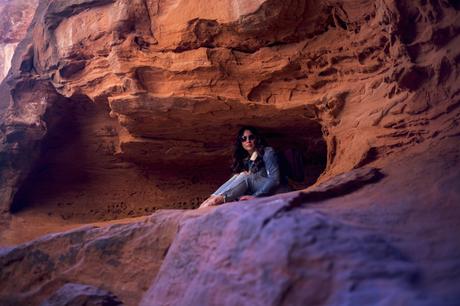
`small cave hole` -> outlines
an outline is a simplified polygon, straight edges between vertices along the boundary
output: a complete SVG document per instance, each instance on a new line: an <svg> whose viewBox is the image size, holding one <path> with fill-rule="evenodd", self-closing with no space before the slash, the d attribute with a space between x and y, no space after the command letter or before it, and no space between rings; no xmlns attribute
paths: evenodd
<svg viewBox="0 0 460 306"><path fill-rule="evenodd" d="M268 144L274 148L279 154L291 150L295 150L301 154L303 161L303 165L304 179L300 181L289 178L289 184L292 190L304 189L316 182L319 177L325 170L327 162L327 145L322 135L321 124L311 121L302 126L286 126L275 129L261 129L267 140Z"/></svg>

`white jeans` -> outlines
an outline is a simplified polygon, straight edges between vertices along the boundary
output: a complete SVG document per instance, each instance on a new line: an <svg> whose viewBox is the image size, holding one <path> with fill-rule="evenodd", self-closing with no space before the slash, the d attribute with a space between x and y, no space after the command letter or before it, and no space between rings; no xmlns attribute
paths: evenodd
<svg viewBox="0 0 460 306"><path fill-rule="evenodd" d="M244 195L251 194L266 184L268 178L256 173L242 172L234 175L214 192L213 195L221 195L225 197L225 202L231 202L236 200L240 197Z"/></svg>

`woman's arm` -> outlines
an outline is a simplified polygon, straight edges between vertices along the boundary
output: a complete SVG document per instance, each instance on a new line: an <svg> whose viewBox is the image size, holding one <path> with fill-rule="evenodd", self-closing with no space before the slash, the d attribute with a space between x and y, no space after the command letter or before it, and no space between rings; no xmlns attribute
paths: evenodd
<svg viewBox="0 0 460 306"><path fill-rule="evenodd" d="M259 197L268 195L271 191L280 185L280 171L277 157L275 152L273 148L267 147L265 150L263 157L264 162L267 173L267 179L264 185L255 192L252 196Z"/></svg>

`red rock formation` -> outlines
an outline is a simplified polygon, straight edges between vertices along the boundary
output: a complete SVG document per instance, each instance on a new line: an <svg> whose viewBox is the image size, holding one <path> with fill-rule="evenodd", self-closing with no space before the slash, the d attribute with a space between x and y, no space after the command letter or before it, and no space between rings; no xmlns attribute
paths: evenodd
<svg viewBox="0 0 460 306"><path fill-rule="evenodd" d="M459 178L460 48L460 8L456 1L273 1L191 1L57 0L40 2L30 30L15 52L12 72L0 88L0 161L0 194L2 209L13 222L9 210L20 209L52 218L56 214L75 223L150 213L157 208L194 207L227 176L226 167L233 135L238 124L258 125L275 146L301 145L305 155L327 155L327 165L316 184L303 192L196 212L167 212L153 215L150 222L76 231L86 239L71 242L72 232L53 236L1 252L1 284L23 276L18 272L41 263L37 278L24 279L20 285L2 287L1 298L8 303L44 300L68 281L109 289L127 305L188 304L252 304L395 305L454 305L458 298L455 286L460 280L457 270L460 245L451 237L458 229ZM171 221L179 231L167 237L166 254L146 244L162 234L163 229L151 228ZM81 262L61 263L70 253L63 246L76 249ZM87 251L103 237L102 253ZM132 249L142 251L138 264L130 261ZM122 279L142 280L143 286L123 285ZM94 266L103 266L102 278L94 274ZM319 156L311 168L322 166ZM172 218L162 222L164 214ZM119 236L125 229L131 234Z"/></svg>
<svg viewBox="0 0 460 306"><path fill-rule="evenodd" d="M387 3L335 4L294 1L281 4L269 1L240 3L229 1L209 6L198 4L192 10L184 3L159 3L99 1L84 1L75 4L56 2L41 7L36 16L37 24L17 55L17 86L31 86L28 80L37 80L38 75L50 81L39 81L57 91L48 100L62 95L76 102L89 99L100 104L108 104L111 116L117 118L120 125L115 128L105 109L100 112L99 126L116 130L110 145L120 159L150 166L159 171L183 172L191 163L203 169L215 166L216 162L228 158L228 146L236 125L246 123L258 125L269 134L277 130L281 139L293 138L311 148L311 153L324 154L323 146L317 146L323 135L328 145L328 166L323 178L349 170L449 131L424 124L431 118L442 120L442 113L456 110L456 92L455 79L457 31L456 10L453 4L415 6ZM3 185L4 210L8 208L18 187L30 171L30 167L21 162ZM194 169L194 175L184 176L186 186L198 178L210 177L208 173L200 174ZM404 20L416 14L420 20L417 26L407 26ZM186 198L198 193L201 198L210 192L191 187ZM222 166L214 182L221 181L226 175L226 166ZM11 121L24 116L17 106L15 113L7 116ZM103 158L92 149L85 153L94 157L97 163ZM158 185L158 179L141 184L144 191L148 185ZM170 189L161 195L170 203ZM82 138L91 139L98 136L91 132ZM434 92L430 90L434 85L445 89ZM38 127L43 118L31 119ZM24 151L30 150L31 144L24 144ZM86 201L93 201L93 196L87 194ZM205 180L204 185L216 184ZM187 206L197 205L189 200ZM148 198L159 192L155 189ZM15 123L7 123L11 130ZM296 133L301 129L309 132Z"/></svg>
<svg viewBox="0 0 460 306"><path fill-rule="evenodd" d="M21 183L33 168L23 162L12 163L11 175L6 173L3 195L6 210L10 206L17 188L22 185L25 190L19 193L16 206L41 206L45 214L59 212L61 205L79 206L72 211L84 219L110 215L115 210L117 216L128 216L151 211L159 207L194 207L228 175L227 159L237 124L264 122L263 128L271 137L272 143L283 145L283 136L297 134L299 127L310 131L304 135L298 134L293 141L300 144L309 155L326 155L319 123L314 121L314 108L301 104L285 109L269 104L254 103L241 96L244 80L239 86L237 79L245 79L259 69L256 64L251 68L247 64L230 60L228 69L237 69L235 75L223 71L227 57L234 53L243 60L246 53L225 48L203 48L195 46L188 52L166 51L169 47L158 47L151 35L151 20L144 15L143 4L120 2L112 5L96 1L76 5L52 3L48 6L42 4L35 18L37 24L28 39L35 41L32 47L26 39L17 55L18 79L35 79L37 74L50 77L52 82L44 81L42 86L51 86L57 93L47 92L49 101L62 98L61 94L71 99L44 103L58 109L68 109L64 105L92 100L99 104L109 104L111 116L118 118L120 126L116 126L104 106L95 108L100 110L81 115L82 120L94 121L95 126L84 129L78 140L70 128L65 149L60 142L42 147L58 147L52 152L44 152L37 165L48 165L50 159L64 161L54 172L66 192L58 194L55 179L35 173L28 177L30 182ZM32 143L24 143L16 156L9 156L8 161L26 155L28 161L40 158ZM114 151L121 160L135 162L149 168L149 180L139 175L138 170L120 161L111 161ZM113 131L115 138L107 139L105 154L92 139L98 139L105 128ZM52 126L42 116L30 120L35 134L45 135L43 125ZM72 156L60 150L87 157L77 166L79 173L64 165ZM82 179L79 186L61 181L63 177L91 177L91 182ZM15 105L15 113L5 115L11 130L21 109ZM282 60L261 74L274 72L287 64ZM92 30L90 35L78 25L91 23ZM208 83L211 76L221 85L197 85ZM177 33L180 37L190 30L188 26ZM88 203L99 202L94 210L88 209ZM166 43L175 39L170 37L157 41ZM123 188L114 198L112 190L118 189ZM52 142L52 133L47 133L48 141ZM48 112L63 112L49 107ZM237 73L239 66L249 68ZM275 18L271 22L286 22ZM167 83L159 78L171 78ZM148 39L153 42L145 49ZM28 82L20 90L25 92ZM151 55L157 59L152 64ZM314 162L310 168L317 170ZM250 83L259 82L247 78ZM178 188L184 191L176 195ZM289 14L283 10L278 14ZM178 183L178 172L182 181ZM135 26L129 25L136 19ZM191 164L198 168L190 169ZM13 153L7 149L8 156Z"/></svg>

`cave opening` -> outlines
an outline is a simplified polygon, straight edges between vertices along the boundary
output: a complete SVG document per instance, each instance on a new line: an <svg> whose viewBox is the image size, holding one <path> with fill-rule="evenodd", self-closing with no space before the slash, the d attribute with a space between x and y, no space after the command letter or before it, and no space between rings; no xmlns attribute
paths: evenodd
<svg viewBox="0 0 460 306"><path fill-rule="evenodd" d="M201 143L201 147L190 149L189 145L194 139L187 139L184 145L180 142L167 143L168 139L152 139L146 138L146 142L128 143L124 148L119 145L125 131L117 119L109 116L110 108L104 103L95 103L84 97L75 97L52 107L47 115L49 126L47 135L42 142L41 154L33 169L18 191L11 209L12 213L23 213L40 214L74 223L88 223L148 215L159 209L194 209L231 176L230 166L235 135L241 125L251 125L252 120L219 126L213 128L203 127L191 133ZM327 147L320 124L312 119L292 120L293 116L280 115L254 120L263 124L254 125L266 139L269 145L279 152L285 149L293 148L299 150L303 155L305 177L302 182L289 181L292 190L303 189L314 183L325 169L327 161ZM167 135L169 139L181 137L179 129L175 136ZM165 160L166 156L173 156L174 160Z"/></svg>
<svg viewBox="0 0 460 306"><path fill-rule="evenodd" d="M327 145L322 132L321 125L314 121L310 121L303 126L294 125L292 126L287 125L279 128L260 128L261 132L265 137L269 145L275 148L278 154L288 149L294 149L301 153L303 161L304 180L300 181L296 181L289 179L289 184L292 190L304 189L315 183L320 176L325 170L327 163Z"/></svg>

